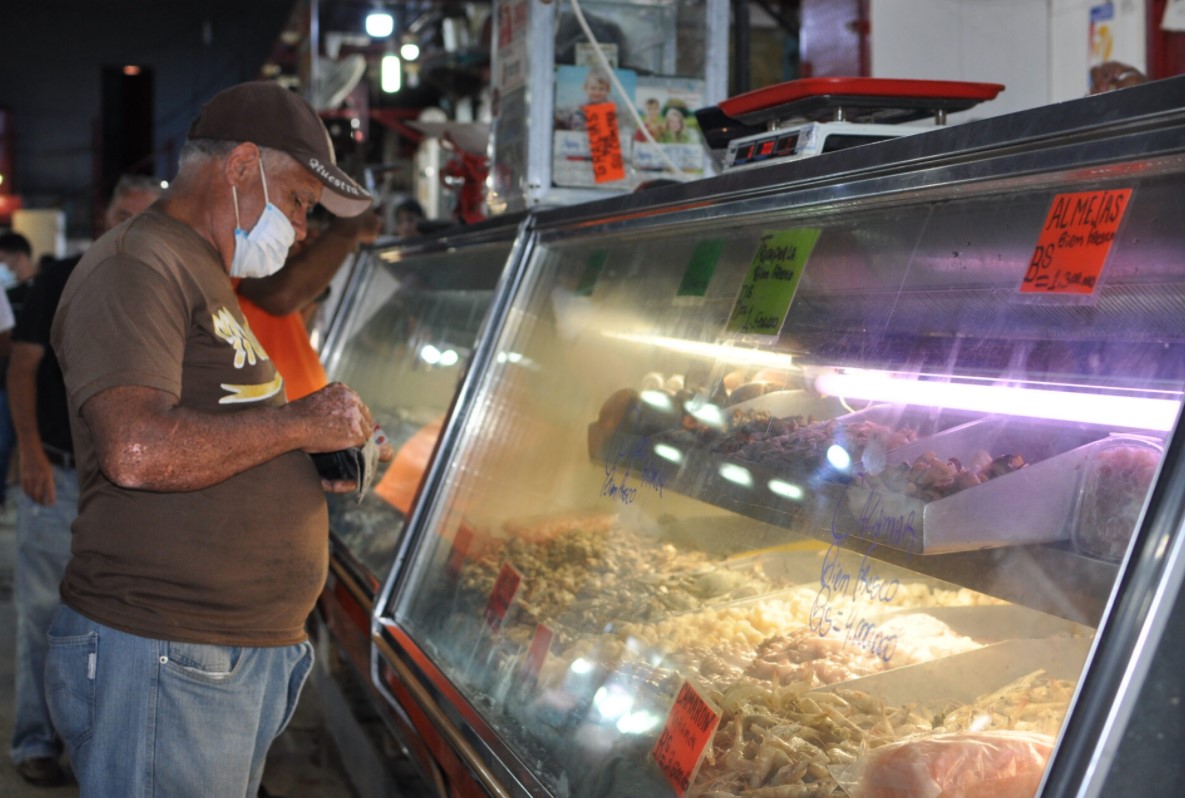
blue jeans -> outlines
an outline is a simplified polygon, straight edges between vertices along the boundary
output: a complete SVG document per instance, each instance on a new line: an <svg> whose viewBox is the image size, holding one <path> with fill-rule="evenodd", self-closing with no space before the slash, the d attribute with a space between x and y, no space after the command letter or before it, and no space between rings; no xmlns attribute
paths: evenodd
<svg viewBox="0 0 1185 798"><path fill-rule="evenodd" d="M59 586L70 555L71 524L77 513L78 493L77 476L73 470L54 466L56 502L53 506L38 505L20 490L13 490L17 503L16 528L17 545L14 575L14 603L16 612L15 671L15 719L10 753L14 762L40 757L57 757L62 749L51 722L43 688L45 659L48 648L47 632L53 613L59 602Z"/></svg>
<svg viewBox="0 0 1185 798"><path fill-rule="evenodd" d="M268 749L290 720L314 659L309 641L292 646L269 648L232 647L171 642L134 636L99 624L63 605L56 612L50 630L50 649L46 669L46 688L53 720L66 745L83 796L133 798L254 798L258 793Z"/></svg>
<svg viewBox="0 0 1185 798"><path fill-rule="evenodd" d="M16 448L16 438L14 424L11 417L10 410L9 396L6 389L0 388L0 505L5 503L7 496L7 481L9 468L12 456Z"/></svg>

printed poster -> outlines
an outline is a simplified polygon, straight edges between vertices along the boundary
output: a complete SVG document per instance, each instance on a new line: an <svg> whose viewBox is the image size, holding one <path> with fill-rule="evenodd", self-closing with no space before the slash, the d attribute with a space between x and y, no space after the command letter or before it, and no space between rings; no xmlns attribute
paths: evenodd
<svg viewBox="0 0 1185 798"><path fill-rule="evenodd" d="M634 130L632 118L627 108L635 94L636 72L619 69L613 71L626 92L624 97L617 91L609 77L598 67L559 65L556 69L555 105L552 162L553 182L556 186L577 187L601 187L630 189L635 181L625 180L598 184L595 174L585 106L611 103L615 105L621 153L629 152L629 142Z"/></svg>
<svg viewBox="0 0 1185 798"><path fill-rule="evenodd" d="M707 147L693 111L702 106L703 81L691 79L644 77L638 79L635 94L635 105L646 129L657 144L651 144L640 128L636 130L633 139L632 162L641 180L673 177L659 150L666 155L683 174L683 179L703 177Z"/></svg>

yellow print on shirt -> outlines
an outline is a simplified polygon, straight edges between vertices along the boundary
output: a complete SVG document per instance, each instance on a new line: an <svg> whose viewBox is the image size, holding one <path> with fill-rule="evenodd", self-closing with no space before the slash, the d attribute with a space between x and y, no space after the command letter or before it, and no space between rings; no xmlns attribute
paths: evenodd
<svg viewBox="0 0 1185 798"><path fill-rule="evenodd" d="M235 350L234 365L236 369L241 369L248 364L252 365L269 359L265 351L247 327L243 326L226 307L222 307L212 317L214 332ZM220 399L219 404L228 404L260 401L274 396L283 389L283 379L277 371L271 380L265 383L253 384L232 384L224 383L219 386L231 394Z"/></svg>

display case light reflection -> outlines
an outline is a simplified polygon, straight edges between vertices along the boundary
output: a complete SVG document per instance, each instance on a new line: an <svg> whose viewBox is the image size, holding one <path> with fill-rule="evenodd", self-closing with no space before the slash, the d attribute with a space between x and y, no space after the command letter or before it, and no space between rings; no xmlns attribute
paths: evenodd
<svg viewBox="0 0 1185 798"><path fill-rule="evenodd" d="M645 390L640 393L640 398L643 402L663 411L673 411L674 407L674 403L672 397L668 394L662 391L654 390Z"/></svg>
<svg viewBox="0 0 1185 798"><path fill-rule="evenodd" d="M692 416L705 425L721 429L726 427L725 417L720 407L711 403L707 403L695 408L688 407Z"/></svg>
<svg viewBox="0 0 1185 798"><path fill-rule="evenodd" d="M683 458L682 451L667 444L655 444L653 448L654 453L659 457L672 463L678 464L682 462Z"/></svg>
<svg viewBox="0 0 1185 798"><path fill-rule="evenodd" d="M897 377L887 372L857 371L822 375L815 380L815 388L819 393L851 399L942 407L970 411L1168 432L1173 428L1180 406L1181 395L1173 393L1174 399L1087 393L993 384L960 383Z"/></svg>
<svg viewBox="0 0 1185 798"><path fill-rule="evenodd" d="M745 487L751 487L753 483L751 472L746 468L730 463L724 463L719 468L719 473L722 478L735 484Z"/></svg>
<svg viewBox="0 0 1185 798"><path fill-rule="evenodd" d="M662 723L664 718L655 713L643 710L626 713L617 723L616 728L621 734L635 734L639 735L648 733Z"/></svg>
<svg viewBox="0 0 1185 798"><path fill-rule="evenodd" d="M620 718L628 713L633 707L634 699L632 695L616 685L600 686L594 695L593 704L602 718L612 721Z"/></svg>
<svg viewBox="0 0 1185 798"><path fill-rule="evenodd" d="M569 667L572 672L579 675L584 675L592 672L594 666L592 661L582 657L573 661Z"/></svg>
<svg viewBox="0 0 1185 798"><path fill-rule="evenodd" d="M459 360L459 356L457 352L451 348L442 350L431 344L425 344L420 351L420 358L426 363L430 365L448 367L456 364Z"/></svg>
<svg viewBox="0 0 1185 798"><path fill-rule="evenodd" d="M846 471L850 468L852 461L851 455L841 446L837 444L833 444L828 449L826 453L826 459L832 467L839 471Z"/></svg>
<svg viewBox="0 0 1185 798"><path fill-rule="evenodd" d="M534 367L534 361L520 353L512 351L499 351L495 358L498 364L508 364L519 365L527 367Z"/></svg>
<svg viewBox="0 0 1185 798"><path fill-rule="evenodd" d="M772 493L794 501L801 501L804 497L804 491L800 486L780 480L774 479L769 482L767 486Z"/></svg>
<svg viewBox="0 0 1185 798"><path fill-rule="evenodd" d="M604 331L603 336L708 358L726 361L732 364L798 370L792 363L792 355L782 352L772 352L726 345L699 342L661 336Z"/></svg>

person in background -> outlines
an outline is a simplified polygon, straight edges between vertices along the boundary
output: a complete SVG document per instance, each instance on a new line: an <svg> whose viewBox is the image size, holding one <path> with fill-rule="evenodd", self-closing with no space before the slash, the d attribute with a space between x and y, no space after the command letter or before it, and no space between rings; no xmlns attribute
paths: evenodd
<svg viewBox="0 0 1185 798"><path fill-rule="evenodd" d="M1096 94L1140 84L1146 82L1148 78L1142 71L1122 62L1109 61L1091 68L1090 73L1091 88L1089 93Z"/></svg>
<svg viewBox="0 0 1185 798"><path fill-rule="evenodd" d="M303 311L316 303L348 256L360 244L373 242L380 232L381 218L375 211L370 210L353 217L335 217L316 233L310 223L308 238L293 245L283 268L272 276L239 280L236 288L240 306L253 334L284 380L286 396L289 401L302 398L325 386L328 380L317 352L311 343Z"/></svg>
<svg viewBox="0 0 1185 798"><path fill-rule="evenodd" d="M231 282L233 277L267 277L283 268L291 244L305 237L307 213L319 202L338 216L354 216L371 208L373 198L337 166L328 133L312 105L273 81L252 81L221 91L205 104L189 129L176 178L155 205L93 244L68 280L50 334L66 386L81 494L59 606L50 625L45 688L54 725L65 742L84 796L255 797L269 747L290 720L313 662L305 624L326 580L329 532L324 491L351 492L355 482L321 480L310 454L363 446L375 435L371 412L351 388L336 382L297 401L285 401L283 380L246 324ZM387 442L378 448L380 463L394 456Z"/></svg>
<svg viewBox="0 0 1185 798"><path fill-rule="evenodd" d="M58 602L58 590L70 553L70 527L77 513L78 491L65 390L58 364L49 343L50 328L64 285L81 256L46 263L34 281L13 337L12 355L7 371L19 458L20 491L17 496L17 554L14 581L14 602L17 614L15 655L14 726L10 754L22 779L36 786L58 786L69 779L60 762L62 745L52 726L44 691L44 667L48 644L46 631ZM104 216L105 227L108 231L147 208L161 193L161 183L156 179L137 175L120 178Z"/></svg>
<svg viewBox="0 0 1185 798"><path fill-rule="evenodd" d="M24 235L14 232L0 234L0 282L7 295L15 313L19 313L20 307L31 286L32 281L37 271L36 265L32 258L32 249L29 241Z"/></svg>
<svg viewBox="0 0 1185 798"><path fill-rule="evenodd" d="M420 203L415 199L409 197L401 202L396 208L395 215L395 233L399 238L404 239L415 237L420 234L419 227L425 218L425 213Z"/></svg>
<svg viewBox="0 0 1185 798"><path fill-rule="evenodd" d="M19 318L26 297L38 268L32 258L32 248L27 238L19 233L10 232L0 235L0 283L3 287L14 318ZM16 439L9 408L9 398L5 378L10 355L10 340L0 338L0 507L6 506L8 482L12 455L16 446Z"/></svg>

